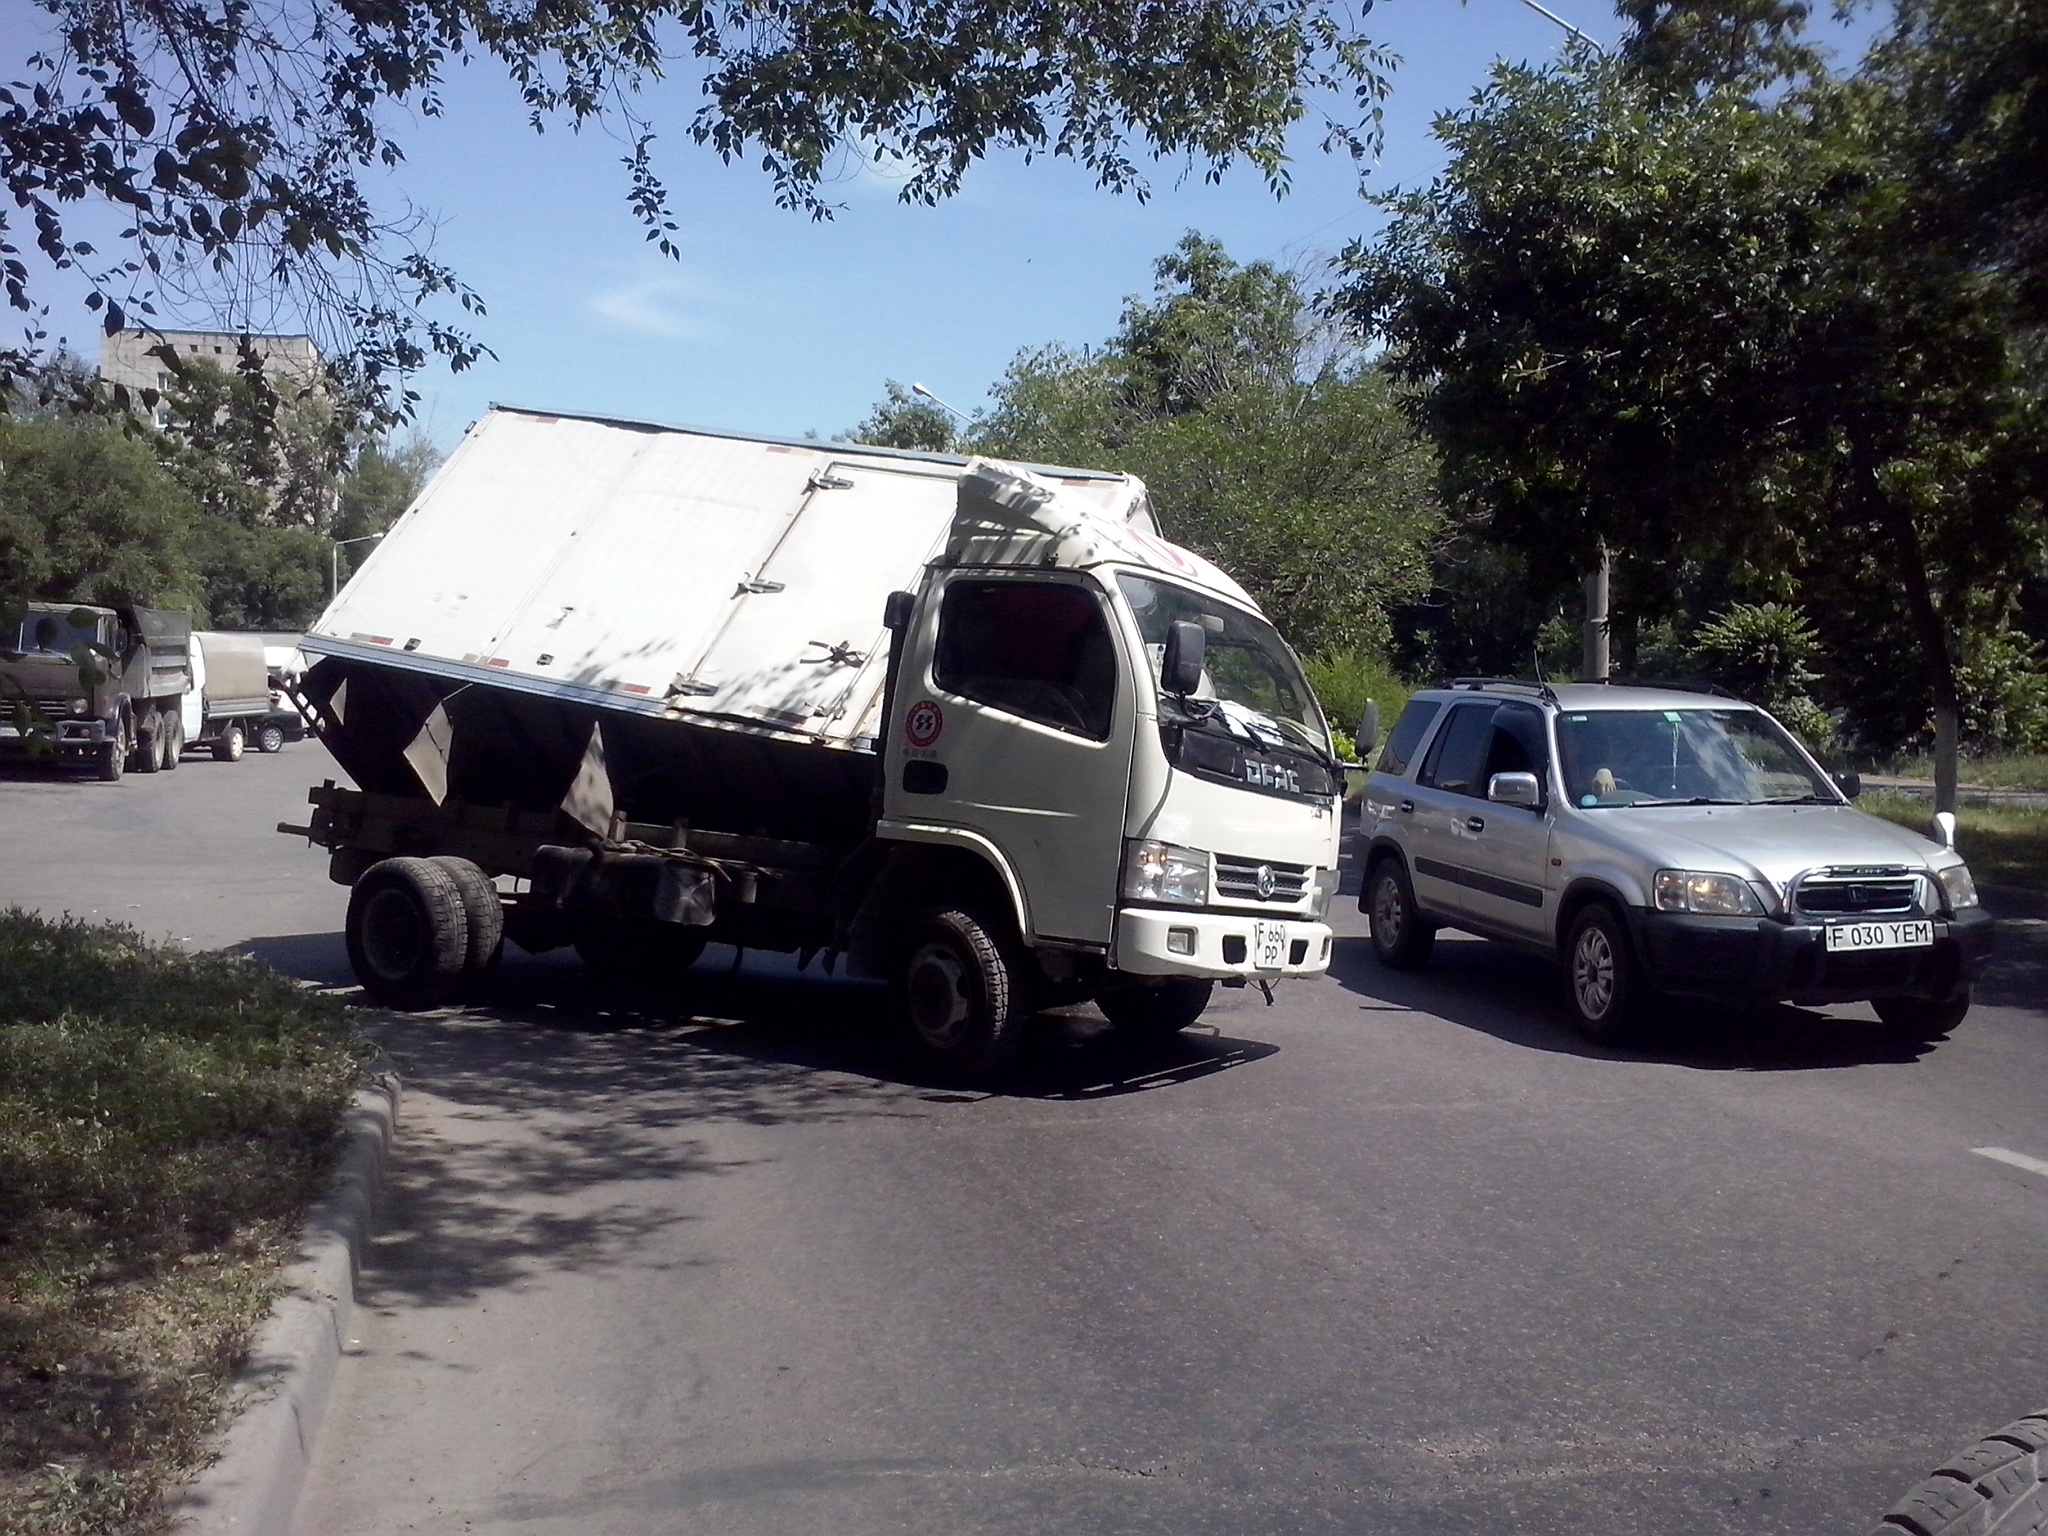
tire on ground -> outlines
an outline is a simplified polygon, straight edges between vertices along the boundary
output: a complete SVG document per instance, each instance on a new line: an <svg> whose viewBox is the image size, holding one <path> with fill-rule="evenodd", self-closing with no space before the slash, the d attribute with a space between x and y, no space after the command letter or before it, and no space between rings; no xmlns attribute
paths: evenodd
<svg viewBox="0 0 2048 1536"><path fill-rule="evenodd" d="M1567 993L1577 1031L1591 1044L1617 1046L1635 1038L1641 1027L1645 1004L1652 995L1635 957L1625 919L1611 904L1598 900L1585 907L1574 920L1564 953Z"/></svg>
<svg viewBox="0 0 2048 1536"><path fill-rule="evenodd" d="M1212 980L1195 978L1163 978L1122 986L1100 994L1095 1000L1098 1008L1119 1032L1138 1037L1166 1037L1196 1024L1213 997L1214 985Z"/></svg>
<svg viewBox="0 0 2048 1536"><path fill-rule="evenodd" d="M239 721L231 721L215 740L212 746L212 753L216 760L227 762L238 761L243 755L245 739L243 727Z"/></svg>
<svg viewBox="0 0 2048 1536"><path fill-rule="evenodd" d="M1946 1036L1962 1022L1972 1003L1972 991L1967 985L1940 999L1902 997L1875 999L1872 1004L1887 1034L1904 1042L1923 1043Z"/></svg>
<svg viewBox="0 0 2048 1536"><path fill-rule="evenodd" d="M1421 917L1414 903L1412 888L1406 869L1398 858L1388 856L1372 867L1367 880L1364 905L1370 919L1371 936L1375 955L1381 964L1396 970L1420 970L1427 964L1436 938L1436 928Z"/></svg>
<svg viewBox="0 0 2048 1536"><path fill-rule="evenodd" d="M2048 1406L1994 1432L1944 1464L1890 1510L1872 1532L1872 1536L2025 1536L2048 1529Z"/></svg>
<svg viewBox="0 0 2048 1536"><path fill-rule="evenodd" d="M117 737L104 742L99 749L97 761L97 777L103 782L114 782L121 779L126 767L128 749L125 743Z"/></svg>
<svg viewBox="0 0 2048 1536"><path fill-rule="evenodd" d="M466 944L462 979L469 984L479 983L495 971L501 953L504 930L504 908L493 881L476 863L458 856L440 855L430 860L451 875L460 896L466 920Z"/></svg>
<svg viewBox="0 0 2048 1536"><path fill-rule="evenodd" d="M258 724L255 730L254 743L260 753L273 754L280 752L286 743L283 726L271 721L266 721Z"/></svg>
<svg viewBox="0 0 2048 1536"><path fill-rule="evenodd" d="M948 1082L963 1085L985 1083L1002 1073L1016 1052L1028 1017L1025 985L1006 926L964 906L946 906L927 910L909 925L893 983L893 1002L901 1041L918 1072Z"/></svg>
<svg viewBox="0 0 2048 1536"><path fill-rule="evenodd" d="M164 717L153 709L145 712L138 724L136 744L130 765L133 770L142 773L155 773L162 767L164 742Z"/></svg>
<svg viewBox="0 0 2048 1536"><path fill-rule="evenodd" d="M382 860L364 872L352 888L346 920L346 940L351 966L366 992L379 1002L405 1009L430 1008L447 1000L462 984L468 957L468 924L461 891L454 876L430 858L401 857Z"/></svg>
<svg viewBox="0 0 2048 1536"><path fill-rule="evenodd" d="M184 745L184 736L181 712L173 711L166 716L166 740L163 771L174 771L179 765Z"/></svg>

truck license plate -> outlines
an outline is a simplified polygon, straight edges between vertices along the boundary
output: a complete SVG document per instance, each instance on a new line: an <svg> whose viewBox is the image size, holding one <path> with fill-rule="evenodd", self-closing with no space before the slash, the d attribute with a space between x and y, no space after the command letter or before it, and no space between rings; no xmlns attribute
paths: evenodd
<svg viewBox="0 0 2048 1536"><path fill-rule="evenodd" d="M1278 970L1283 967L1286 945L1286 929L1284 925L1275 923L1257 922L1255 926L1255 967L1260 970Z"/></svg>
<svg viewBox="0 0 2048 1536"><path fill-rule="evenodd" d="M1917 920L1833 924L1826 929L1825 947L1830 952L1890 949L1931 946L1934 941L1932 921Z"/></svg>

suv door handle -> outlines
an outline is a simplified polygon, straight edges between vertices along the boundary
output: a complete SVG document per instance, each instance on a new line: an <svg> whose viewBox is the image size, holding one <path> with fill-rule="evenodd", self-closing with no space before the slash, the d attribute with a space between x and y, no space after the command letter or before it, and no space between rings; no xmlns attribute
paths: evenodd
<svg viewBox="0 0 2048 1536"><path fill-rule="evenodd" d="M1405 813L1412 813L1414 809L1414 802L1410 799L1403 799L1398 806L1398 810Z"/></svg>
<svg viewBox="0 0 2048 1536"><path fill-rule="evenodd" d="M1475 833L1483 831L1485 824L1484 817L1475 815L1467 818L1465 825L1468 831Z"/></svg>

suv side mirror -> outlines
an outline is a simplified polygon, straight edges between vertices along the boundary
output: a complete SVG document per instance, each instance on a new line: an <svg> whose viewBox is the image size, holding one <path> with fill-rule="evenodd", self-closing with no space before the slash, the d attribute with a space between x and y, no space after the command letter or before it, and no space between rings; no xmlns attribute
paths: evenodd
<svg viewBox="0 0 2048 1536"><path fill-rule="evenodd" d="M1860 774L1854 771L1846 771L1832 775L1835 785L1846 798L1853 800L1859 797L1862 789Z"/></svg>
<svg viewBox="0 0 2048 1536"><path fill-rule="evenodd" d="M1207 634L1200 623L1181 620L1171 623L1166 637L1161 665L1161 687L1167 693L1184 697L1195 692L1202 679Z"/></svg>
<svg viewBox="0 0 2048 1536"><path fill-rule="evenodd" d="M1379 708L1376 699L1367 699L1354 736L1354 742L1361 762L1368 759L1379 744Z"/></svg>
<svg viewBox="0 0 2048 1536"><path fill-rule="evenodd" d="M1487 798L1492 803L1534 809L1541 805L1541 786L1536 774L1528 772L1503 772L1492 775L1488 781Z"/></svg>

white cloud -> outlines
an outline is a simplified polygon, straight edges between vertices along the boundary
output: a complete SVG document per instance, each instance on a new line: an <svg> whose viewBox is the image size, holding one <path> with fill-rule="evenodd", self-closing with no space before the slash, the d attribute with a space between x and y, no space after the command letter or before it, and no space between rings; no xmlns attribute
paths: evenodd
<svg viewBox="0 0 2048 1536"><path fill-rule="evenodd" d="M630 279L592 295L587 302L592 311L620 327L633 332L679 340L701 340L713 333L709 314L719 303L709 284L698 275L685 269Z"/></svg>

